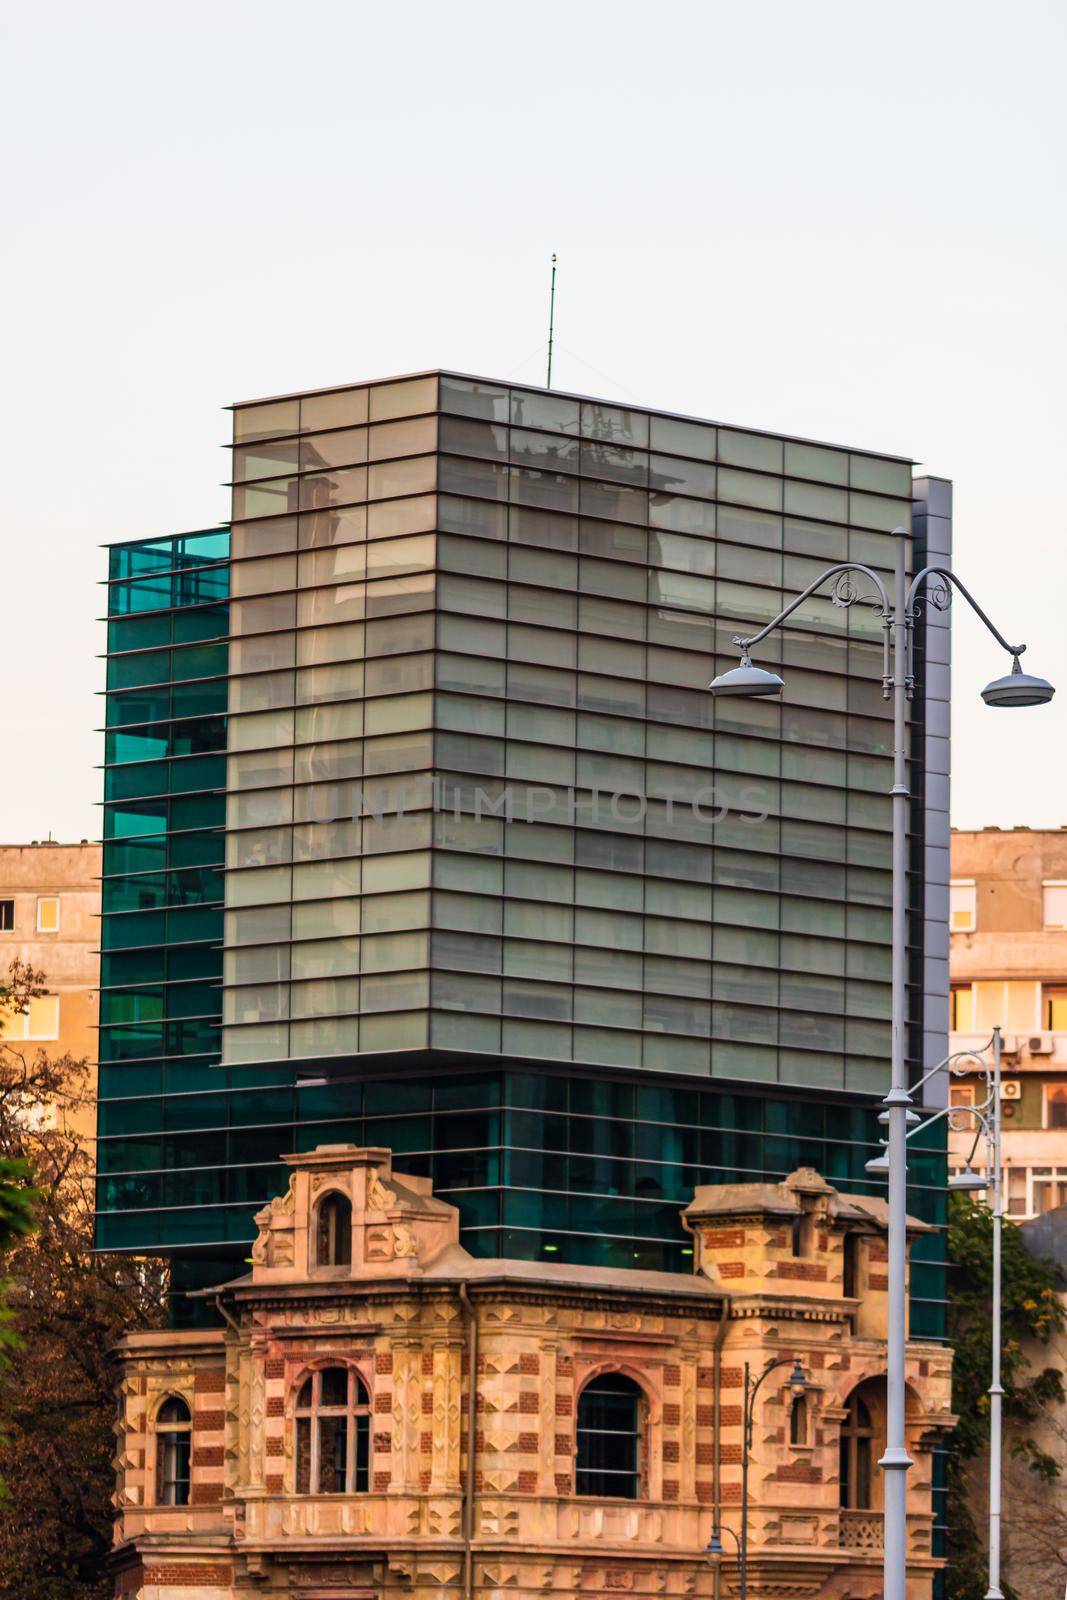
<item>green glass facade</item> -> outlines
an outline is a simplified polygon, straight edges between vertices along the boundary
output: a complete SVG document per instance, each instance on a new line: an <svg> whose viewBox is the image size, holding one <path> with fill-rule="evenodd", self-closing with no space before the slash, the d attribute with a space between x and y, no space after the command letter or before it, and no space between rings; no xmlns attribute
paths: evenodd
<svg viewBox="0 0 1067 1600"><path fill-rule="evenodd" d="M160 1224L166 1208L196 1205L196 1183L181 1170L195 1158L194 1117L167 1117L167 1104L191 1104L197 1092L216 1087L219 1046L222 910L222 826L225 809L229 530L217 529L114 546L109 559L99 1060L99 1172L97 1245L101 1248L138 1248L176 1241L181 1225L167 1237ZM164 1156L160 1137L173 1130Z"/></svg>
<svg viewBox="0 0 1067 1600"><path fill-rule="evenodd" d="M855 558L888 572L892 527L911 515L908 462L447 374L237 407L232 528L111 550L102 996L99 1246L172 1253L178 1289L241 1271L256 1209L283 1184L282 1152L340 1140L387 1146L460 1208L464 1242L474 1253L685 1269L687 1242L677 1215L698 1183L778 1177L804 1162L843 1187L865 1189L889 1055L889 728L878 621L868 608L813 603L759 655L787 679L782 704L712 702L708 679L736 659L731 636L758 627L827 563ZM911 1320L917 1335L944 1332L939 1238L917 1244ZM943 1158L937 1146L913 1158L911 1210L943 1222ZM913 1068L925 1049L922 916L913 916L910 1012ZM923 909L923 816L913 823L912 910Z"/></svg>

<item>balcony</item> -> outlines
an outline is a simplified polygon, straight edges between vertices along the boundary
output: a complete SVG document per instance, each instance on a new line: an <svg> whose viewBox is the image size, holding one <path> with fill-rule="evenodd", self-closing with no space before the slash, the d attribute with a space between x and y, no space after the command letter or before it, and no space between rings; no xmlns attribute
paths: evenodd
<svg viewBox="0 0 1067 1600"><path fill-rule="evenodd" d="M842 1509L840 1513L839 1534L839 1546L844 1549L870 1551L883 1549L883 1514L879 1511L853 1510Z"/></svg>

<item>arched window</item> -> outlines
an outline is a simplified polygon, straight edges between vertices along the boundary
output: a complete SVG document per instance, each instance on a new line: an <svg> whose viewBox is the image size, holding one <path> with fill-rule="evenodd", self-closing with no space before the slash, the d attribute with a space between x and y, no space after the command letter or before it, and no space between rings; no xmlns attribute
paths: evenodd
<svg viewBox="0 0 1067 1600"><path fill-rule="evenodd" d="M874 1429L869 1406L855 1391L847 1401L847 1416L841 1427L840 1448L840 1505L846 1509L866 1510L871 1508Z"/></svg>
<svg viewBox="0 0 1067 1600"><path fill-rule="evenodd" d="M793 1400L790 1413L790 1443L795 1446L806 1446L808 1442L808 1401L804 1395L797 1395Z"/></svg>
<svg viewBox="0 0 1067 1600"><path fill-rule="evenodd" d="M369 1395L358 1374L350 1368L336 1367L313 1372L304 1382L295 1401L295 1492L299 1494L341 1494L364 1493L369 1490L370 1418Z"/></svg>
<svg viewBox="0 0 1067 1600"><path fill-rule="evenodd" d="M162 1505L177 1506L187 1505L190 1498L191 1418L189 1407L179 1397L170 1397L160 1407L156 1420L157 1450L157 1502Z"/></svg>
<svg viewBox="0 0 1067 1600"><path fill-rule="evenodd" d="M321 1266L346 1266L351 1264L352 1207L348 1199L339 1193L333 1191L324 1198L318 1209L316 1237L316 1265Z"/></svg>
<svg viewBox="0 0 1067 1600"><path fill-rule="evenodd" d="M613 1372L594 1379L581 1391L578 1403L576 1492L580 1495L634 1499L638 1498L642 1473L641 1445L643 1393L633 1379Z"/></svg>

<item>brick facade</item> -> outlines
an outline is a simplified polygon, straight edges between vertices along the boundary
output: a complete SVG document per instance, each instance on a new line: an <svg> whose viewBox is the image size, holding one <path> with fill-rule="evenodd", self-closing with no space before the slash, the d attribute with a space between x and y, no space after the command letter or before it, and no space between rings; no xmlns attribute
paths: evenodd
<svg viewBox="0 0 1067 1600"><path fill-rule="evenodd" d="M732 1204L733 1190L701 1190L685 1215L698 1243L694 1276L471 1259L459 1246L456 1216L419 1181L393 1172L388 1152L328 1148L293 1159L291 1190L262 1214L251 1275L222 1290L231 1323L209 1333L150 1333L127 1337L121 1348L116 1594L127 1600L236 1600L251 1589L263 1597L333 1594L380 1600L442 1600L463 1594L469 1357L476 1344L472 1595L529 1600L548 1594L711 1597L714 1576L703 1554L714 1521L739 1526L745 1375L784 1362L761 1386L754 1422L749 1523L751 1575L763 1596L807 1594L814 1600L871 1600L881 1590L880 1550L852 1547L859 1513L839 1507L839 1434L853 1388L880 1385L885 1349L873 1332L880 1296L865 1311L842 1293L842 1240L850 1227L876 1245L879 1214L837 1204L834 1191L814 1180L821 1225L809 1233L816 1275L780 1270L809 1263L774 1212L812 1202L808 1189L752 1185L723 1220L707 1226L704 1213ZM355 1370L368 1403L368 1489L350 1494L298 1494L295 1397L316 1369L339 1366ZM639 1388L640 1492L638 1499L598 1499L576 1494L578 1401L586 1384L606 1374L621 1374ZM930 1445L948 1426L949 1356L937 1346L909 1350L910 1600L928 1600L937 1563L931 1554ZM184 1397L192 1414L192 1490L188 1506L157 1505L154 1416L168 1394ZM307 1254L318 1198L337 1186L352 1198L352 1267L318 1273ZM796 1358L809 1376L807 1441L791 1445L789 1367ZM743 1288L725 1285L719 1251L742 1267ZM727 1560L720 1575L727 1591L735 1588L735 1566Z"/></svg>

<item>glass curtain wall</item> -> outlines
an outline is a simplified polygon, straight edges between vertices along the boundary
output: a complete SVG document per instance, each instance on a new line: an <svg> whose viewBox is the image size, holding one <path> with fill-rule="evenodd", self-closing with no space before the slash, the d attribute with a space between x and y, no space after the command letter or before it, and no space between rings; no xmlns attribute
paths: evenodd
<svg viewBox="0 0 1067 1600"><path fill-rule="evenodd" d="M844 1188L872 1188L862 1169L878 1138L875 1103L834 1098L885 1088L889 1013L889 709L881 698L881 631L870 609L813 602L759 656L788 668L782 704L712 702L706 683L736 656L731 636L755 629L824 565L849 556L889 572L892 526L908 518L909 464L558 395L435 375L236 408L233 530L118 547L112 552L101 1048L101 1245L176 1251L176 1283L219 1281L241 1270L255 1210L287 1181L280 1153L338 1139L386 1145L460 1207L463 1242L475 1253L687 1269L678 1213L698 1183L774 1178L807 1161ZM941 1329L941 1270L917 1262L911 1311L916 1334ZM942 1157L935 1148L913 1160L911 1210L936 1222ZM296 1086L296 1062L358 1055L347 1080Z"/></svg>
<svg viewBox="0 0 1067 1600"><path fill-rule="evenodd" d="M885 1089L890 1007L890 708L882 695L882 627L872 608L813 600L760 654L787 669L783 703L712 701L706 684L735 653L732 635L759 626L829 561L857 559L889 574L893 527L910 519L910 464L545 393L513 390L444 375L241 408L236 411L224 1060L234 1063L428 1048L872 1092Z"/></svg>

